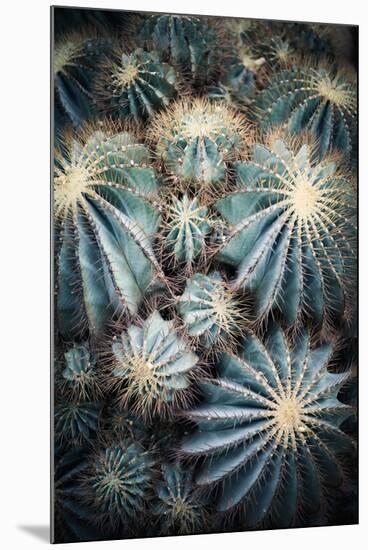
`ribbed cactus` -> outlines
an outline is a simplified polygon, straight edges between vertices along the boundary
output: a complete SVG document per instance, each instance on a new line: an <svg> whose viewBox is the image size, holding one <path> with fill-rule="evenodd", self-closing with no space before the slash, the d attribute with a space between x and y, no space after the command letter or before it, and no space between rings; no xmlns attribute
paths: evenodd
<svg viewBox="0 0 368 550"><path fill-rule="evenodd" d="M178 311L190 336L196 339L203 346L212 352L222 349L228 349L236 344L236 339L241 333L247 319L245 306L240 301L233 289L225 282L220 273L213 272L208 275L197 273L187 281L184 293L178 299Z"/></svg>
<svg viewBox="0 0 368 550"><path fill-rule="evenodd" d="M173 464L163 464L161 468L162 478L157 485L156 491L157 491L158 502L153 511L159 525L161 533L166 535L175 534L192 534L205 531L208 520L208 513L205 506L207 501L200 495L193 482L193 468L184 467L179 463Z"/></svg>
<svg viewBox="0 0 368 550"><path fill-rule="evenodd" d="M350 374L332 374L327 368L333 349L329 343L312 350L308 333L302 332L293 345L289 343L278 326L272 326L264 343L251 334L244 340L239 355L223 354L217 368L217 378L206 381L203 386L204 402L188 413L189 418L198 424L198 431L182 443L183 454L191 456L203 456L205 460L195 479L200 486L216 486L221 483L217 499L217 510L226 511L243 504L243 525L250 527L261 525L284 527L302 523L305 514L312 524L322 512L325 486L340 486L344 477L339 454L343 451L352 452L352 440L338 427L352 410L337 399L339 390Z"/></svg>
<svg viewBox="0 0 368 550"><path fill-rule="evenodd" d="M246 139L249 135L249 126L241 115L226 105L200 98L187 101L178 101L161 113L154 119L149 132L149 137L156 146L157 155L163 162L167 171L177 177L186 186L191 183L205 187L215 186L227 179L227 162L240 157L244 149Z"/></svg>
<svg viewBox="0 0 368 550"><path fill-rule="evenodd" d="M116 389L119 399L133 410L146 417L158 414L164 414L181 403L185 403L186 395L185 391L190 388L190 376L198 361L198 357L189 349L188 345L176 331L172 321L165 321L158 311L154 311L145 321L142 326L132 325L118 337L112 346L113 357L112 365L109 369L107 381Z"/></svg>
<svg viewBox="0 0 368 550"><path fill-rule="evenodd" d="M198 197L191 198L185 193L181 198L173 197L171 202L167 207L164 225L163 248L166 252L174 265L181 264L186 266L186 271L191 271L196 260L205 255L206 239L211 230L211 222L209 210L206 206L202 206Z"/></svg>
<svg viewBox="0 0 368 550"><path fill-rule="evenodd" d="M320 162L314 146L306 141L294 141L290 146L282 135L273 134L265 145L255 144L251 161L237 164L236 169L238 189L218 201L216 207L230 226L229 233L219 247L218 258L237 267L237 272L233 284L235 288L245 288L255 293L256 301L255 311L257 318L265 316L272 309L280 310L289 324L299 321L302 311L314 317L317 323L341 316L354 283L355 252L354 199L348 177L341 172L333 161L327 158Z"/></svg>
<svg viewBox="0 0 368 550"><path fill-rule="evenodd" d="M191 81L193 85L198 86L211 80L219 69L219 63L222 58L222 50L218 40L216 25L208 23L207 18L188 16L166 15L150 15L141 27L140 36L144 44L155 48L163 61L168 61L176 66L184 77Z"/></svg>
<svg viewBox="0 0 368 550"><path fill-rule="evenodd" d="M278 125L285 125L291 133L299 133L307 130L313 133L318 142L318 148L319 158L322 159L331 148L354 158L356 153L356 122L357 110L356 87L345 72L327 65L301 67L279 72L271 78L269 85L259 93L254 103L254 110L262 131Z"/></svg>
<svg viewBox="0 0 368 550"><path fill-rule="evenodd" d="M53 183L55 322L53 400L54 404L55 542L175 535L250 529L340 524L357 521L357 462L353 443L357 430L355 414L357 333L356 161L357 141L356 30L352 27L167 14L54 9L54 179Z"/></svg>
<svg viewBox="0 0 368 550"><path fill-rule="evenodd" d="M66 140L61 154L56 157L54 184L54 206L57 236L57 311L60 330L67 338L88 328L94 334L101 334L107 321L114 315L118 315L126 311L134 315L147 290L152 290L156 275L161 271L152 249L152 242L160 221L160 214L153 201L159 183L149 164L149 154L145 146L139 144L131 134L123 132L110 135L101 130L95 130Z"/></svg>
<svg viewBox="0 0 368 550"><path fill-rule="evenodd" d="M129 523L136 521L138 514L144 511L150 487L152 483L154 462L151 455L140 444L125 440L96 451L95 455L91 457L87 475L84 483L85 499L98 519L99 523L111 528L121 525L129 529Z"/></svg>
<svg viewBox="0 0 368 550"><path fill-rule="evenodd" d="M100 79L96 82L96 95L102 111L116 118L130 118L138 122L149 118L156 111L167 106L176 94L175 84L176 80L175 70L170 65L160 62L156 52L147 52L139 48L129 53L115 52L102 66Z"/></svg>

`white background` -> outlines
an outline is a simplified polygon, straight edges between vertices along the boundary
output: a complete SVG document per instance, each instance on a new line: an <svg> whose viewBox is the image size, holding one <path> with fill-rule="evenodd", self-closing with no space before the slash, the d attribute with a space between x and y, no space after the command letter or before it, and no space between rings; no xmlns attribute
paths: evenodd
<svg viewBox="0 0 368 550"><path fill-rule="evenodd" d="M3 2L1 10L0 117L0 235L1 280L0 289L0 408L0 543L5 550L44 547L48 538L49 506L49 158L49 2L42 0ZM173 544L180 550L190 545L194 549L214 547L285 549L292 548L315 550L330 548L334 550L366 547L368 536L368 476L367 433L368 369L366 335L367 286L366 281L368 222L367 140L368 20L361 0L340 1L336 0L256 0L245 2L210 0L163 0L89 1L63 3L73 5L180 12L360 24L360 82L361 86L360 123L360 263L362 271L360 289L361 333L360 374L361 403L360 420L361 425L360 516L361 525L357 526L189 537L70 545L70 548L116 548L121 545L132 550L171 548Z"/></svg>

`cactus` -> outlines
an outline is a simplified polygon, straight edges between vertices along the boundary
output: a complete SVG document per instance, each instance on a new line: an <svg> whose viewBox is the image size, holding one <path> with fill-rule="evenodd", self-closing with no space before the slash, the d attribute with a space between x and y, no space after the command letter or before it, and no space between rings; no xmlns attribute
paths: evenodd
<svg viewBox="0 0 368 550"><path fill-rule="evenodd" d="M133 522L137 520L137 514L143 512L152 482L154 461L151 455L139 443L124 440L99 449L91 459L83 486L84 490L84 498L98 520L98 523L112 529L121 526L128 527L127 522Z"/></svg>
<svg viewBox="0 0 368 550"><path fill-rule="evenodd" d="M218 492L217 509L223 512L243 506L242 526L253 527L261 525L285 527L300 523L301 518L306 518L309 525L318 516L323 505L323 491L326 486L339 486L344 478L340 454L353 449L351 440L339 427L342 421L351 414L351 409L336 398L349 373L335 374L326 369L334 349L329 343L312 350L308 333L304 331L297 337L295 344L290 344L279 327L275 325L270 328L264 343L251 333L245 338L239 355L223 354L217 368L217 378L208 380L203 384L204 402L186 415L198 424L198 431L182 442L182 452L187 456L204 456L204 462L196 478L198 486L222 486Z"/></svg>
<svg viewBox="0 0 368 550"><path fill-rule="evenodd" d="M142 326L131 325L112 345L112 351L114 357L107 376L108 383L117 391L118 397L123 404L129 406L134 411L147 418L160 414L164 414L180 403L185 403L186 393L190 385L190 376L198 361L198 357L188 349L188 345L175 330L173 322L164 320L158 311L154 311L145 321Z"/></svg>
<svg viewBox="0 0 368 550"><path fill-rule="evenodd" d="M90 443L98 430L101 411L101 404L97 402L77 402L71 401L57 404L55 407L55 438L58 444L74 447L80 447Z"/></svg>
<svg viewBox="0 0 368 550"><path fill-rule="evenodd" d="M149 132L149 138L156 146L156 153L162 160L168 172L170 172L186 186L192 183L202 188L215 187L226 179L226 163L240 157L245 147L245 141L249 135L249 126L241 115L228 106L201 98L177 102L155 117Z"/></svg>
<svg viewBox="0 0 368 550"><path fill-rule="evenodd" d="M98 370L96 359L89 349L88 343L84 343L80 345L76 344L65 352L61 375L59 382L63 396L68 397L74 401L86 401L101 397L102 393L101 384L101 377Z"/></svg>
<svg viewBox="0 0 368 550"><path fill-rule="evenodd" d="M205 531L208 520L208 513L205 508L206 502L204 498L198 492L193 484L193 470L190 468L185 468L179 463L172 464L163 464L161 468L162 478L156 488L158 500L158 504L154 507L153 513L157 518L161 533L166 535L179 534L192 534Z"/></svg>
<svg viewBox="0 0 368 550"><path fill-rule="evenodd" d="M111 47L111 41L106 37L98 36L95 31L81 33L73 32L57 38L55 45L53 59L53 69L55 96L55 120L60 121L65 119L77 126L94 115L95 104L92 89L92 84L96 71L96 66L101 58Z"/></svg>
<svg viewBox="0 0 368 550"><path fill-rule="evenodd" d="M130 118L137 122L141 122L152 116L155 111L167 106L176 94L176 76L173 67L165 63L160 63L156 52L146 52L139 48L129 54L116 52L102 65L101 74L96 84L96 97L103 112L116 118Z"/></svg>
<svg viewBox="0 0 368 550"><path fill-rule="evenodd" d="M167 207L167 213L164 225L164 233L163 246L174 265L181 264L186 266L185 272L191 272L194 264L196 260L205 254L206 237L211 230L211 222L208 208L202 205L197 197L190 199L186 193L182 198L172 197L171 203Z"/></svg>
<svg viewBox="0 0 368 550"><path fill-rule="evenodd" d="M237 297L231 287L226 283L218 272L213 272L208 275L197 273L187 281L184 293L178 300L178 311L190 336L198 340L202 346L212 352L224 349L228 349L236 344L236 338L240 335L246 321L246 310Z"/></svg>
<svg viewBox="0 0 368 550"><path fill-rule="evenodd" d="M218 69L220 60L224 57L219 44L215 26L208 24L206 18L195 17L182 15L152 15L147 18L140 30L140 37L145 45L156 49L162 61L170 62L195 86L200 86L212 80Z"/></svg>
<svg viewBox="0 0 368 550"><path fill-rule="evenodd" d="M57 309L59 328L64 336L69 337L82 332L88 327L93 334L98 335L102 333L108 319L125 311L135 315L144 295L152 285L156 276L161 270L153 253L152 240L160 222L160 215L152 200L158 187L158 182L153 171L148 165L149 157L146 147L139 144L131 134L122 132L110 136L102 131L87 130L84 134L67 138L63 153L56 157L54 184L54 198L57 239Z"/></svg>
<svg viewBox="0 0 368 550"><path fill-rule="evenodd" d="M281 71L272 77L268 86L258 94L255 100L253 109L262 131L268 130L271 126L285 125L291 133L299 133L307 130L313 133L318 141L318 149L320 161L332 149L338 151L354 160L356 153L356 112L357 108L356 97L356 87L342 70L320 64L317 68L311 67L296 67L292 70Z"/></svg>
<svg viewBox="0 0 368 550"><path fill-rule="evenodd" d="M355 274L355 251L354 200L348 177L344 175L334 162L327 158L320 162L314 146L306 140L288 140L281 134L272 134L265 145L254 144L252 161L236 165L238 189L218 201L215 206L230 225L230 230L218 250L218 258L237 267L236 279L232 282L235 288L245 288L256 294L255 316L261 319L272 310L279 309L289 325L300 321L303 313L313 317L317 323L324 322L326 329L333 320L341 316L354 288Z"/></svg>

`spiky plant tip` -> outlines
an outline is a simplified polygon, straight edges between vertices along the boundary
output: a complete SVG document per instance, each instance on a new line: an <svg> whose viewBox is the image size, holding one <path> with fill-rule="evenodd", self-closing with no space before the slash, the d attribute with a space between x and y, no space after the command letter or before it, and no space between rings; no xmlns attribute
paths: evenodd
<svg viewBox="0 0 368 550"><path fill-rule="evenodd" d="M102 381L96 358L91 352L89 344L86 342L80 345L76 344L65 352L61 370L59 384L61 388L61 394L67 399L75 401L94 401L99 399L103 396Z"/></svg>

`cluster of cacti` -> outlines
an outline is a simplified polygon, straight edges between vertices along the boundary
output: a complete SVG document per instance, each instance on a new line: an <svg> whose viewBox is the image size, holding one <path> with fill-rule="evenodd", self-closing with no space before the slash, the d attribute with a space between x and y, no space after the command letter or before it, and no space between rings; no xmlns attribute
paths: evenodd
<svg viewBox="0 0 368 550"><path fill-rule="evenodd" d="M54 8L55 161L53 198L55 230L54 493L54 537L57 542L317 525L356 521L355 409L356 403L356 197L357 112L354 67L346 67L350 55L334 51L334 33L326 26L177 15L121 14Z"/></svg>

